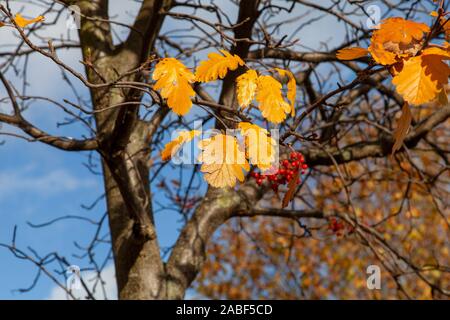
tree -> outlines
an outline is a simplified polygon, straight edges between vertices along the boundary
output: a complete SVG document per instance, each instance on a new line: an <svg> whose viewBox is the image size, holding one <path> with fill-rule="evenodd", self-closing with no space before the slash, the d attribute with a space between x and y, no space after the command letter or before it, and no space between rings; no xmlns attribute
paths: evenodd
<svg viewBox="0 0 450 320"><path fill-rule="evenodd" d="M72 152L88 152L100 155L118 289L120 299L181 299L197 277L194 287L204 295L217 298L327 298L399 297L432 298L449 296L448 210L448 119L450 115L446 91L449 73L445 7L445 1L394 5L381 0L385 18L377 30L369 30L357 22L373 18L358 1L336 2L324 5L303 1L272 1L254 0L230 2L231 10L198 1L143 0L131 26L110 18L107 0L41 2L45 9L41 17L27 21L11 11L8 1L0 7L4 20L1 26L19 34L17 48L1 54L0 75L12 112L0 114L0 122L20 129L27 139ZM34 54L41 55L61 67L65 78L77 81L90 90L90 105L40 97L66 111L70 121L83 123L88 130L75 139L48 133L26 120L22 101L37 99L18 92L5 71L19 59ZM302 28L318 21L306 10L332 17L346 27L346 41L334 49L306 50L301 45ZM163 257L154 222L155 194L164 194L186 222L166 261ZM195 138L193 121L212 124L221 133L201 141L203 165L177 166L167 160L184 144ZM78 42L62 38L45 43L37 34L56 21L69 5L77 5L82 16ZM388 285L381 291L368 291L364 279L354 274L371 263L381 265ZM251 156L263 149L272 147L270 128L280 129L280 170L260 175L279 161L270 155L265 159ZM59 59L58 51L69 48L82 51L84 74ZM242 153L245 163L206 164L205 159L221 150L221 157ZM170 182L162 176L168 167L180 170L180 180ZM167 18L183 21L182 30L163 30ZM224 129L239 129L244 139L243 147ZM182 128L186 130L166 146L167 133ZM254 128L263 138L254 143L245 131ZM128 29L127 37L114 36L115 25ZM18 255L27 256L13 245L4 245ZM47 17L60 13L54 22Z"/></svg>

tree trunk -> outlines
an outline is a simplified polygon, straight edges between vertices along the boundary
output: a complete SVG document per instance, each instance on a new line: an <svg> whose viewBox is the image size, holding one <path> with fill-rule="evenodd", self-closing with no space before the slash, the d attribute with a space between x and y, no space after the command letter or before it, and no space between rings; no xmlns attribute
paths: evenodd
<svg viewBox="0 0 450 320"><path fill-rule="evenodd" d="M145 123L139 119L139 107L132 105L125 107L113 107L126 102L139 102L143 93L106 86L104 87L92 87L90 91L94 109L98 111L95 115L99 150L102 160L106 197L117 282L119 299L166 299L175 298L167 295L165 269L161 256L153 221L149 181L149 169L150 145L152 133L166 113L157 110L153 124ZM90 83L97 84L114 81L118 74L123 74L139 66L146 61L158 33L164 17L160 12L171 5L172 0L145 0L142 4L135 22L134 28L127 40L121 46L115 47L112 40L111 28L108 22L108 0L94 0L92 1L76 1L84 15L92 19L83 19L79 33L87 77ZM141 81L141 75L137 73L130 76L127 80L134 81ZM178 290L176 298L182 298L185 290Z"/></svg>
<svg viewBox="0 0 450 320"><path fill-rule="evenodd" d="M104 181L106 193L106 197L112 245L113 250L119 299L167 299L164 280L164 267L160 257L160 252L158 243L156 238L151 240L144 241L137 236L134 229L135 223L117 184L115 179L107 163L103 160ZM141 148L139 145L142 139L135 139L128 145L129 153ZM146 183L148 187L148 167L140 166L141 176L145 177ZM145 159L148 155L146 151L142 156ZM148 196L147 200L149 200L149 190L147 187Z"/></svg>

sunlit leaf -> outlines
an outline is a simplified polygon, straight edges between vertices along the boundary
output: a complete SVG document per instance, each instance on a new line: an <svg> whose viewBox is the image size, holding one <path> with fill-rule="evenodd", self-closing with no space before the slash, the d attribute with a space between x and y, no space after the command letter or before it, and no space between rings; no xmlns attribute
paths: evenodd
<svg viewBox="0 0 450 320"><path fill-rule="evenodd" d="M241 131L241 133L245 140L246 154L251 164L258 166L262 171L266 170L272 167L274 163L276 154L276 141L271 137L266 129L262 128L257 125L246 122L240 122L238 126Z"/></svg>
<svg viewBox="0 0 450 320"><path fill-rule="evenodd" d="M153 80L157 81L154 87L155 90L160 90L161 96L167 100L167 104L172 110L174 112L179 115L184 115L188 113L192 105L191 98L195 96L195 92L190 84L194 82L195 78L194 74L185 66L181 62L174 58L164 58L156 65L153 74Z"/></svg>
<svg viewBox="0 0 450 320"><path fill-rule="evenodd" d="M245 73L239 76L236 81L237 86L237 97L239 105L244 108L250 105L255 96L258 84L258 75L256 71L250 69Z"/></svg>
<svg viewBox="0 0 450 320"><path fill-rule="evenodd" d="M206 82L213 81L219 79L223 79L226 75L229 70L236 70L240 66L245 64L243 60L239 56L230 54L227 50L219 50L223 55L216 53L212 53L208 54L208 60L204 61L201 61L195 72L196 80L200 82Z"/></svg>
<svg viewBox="0 0 450 320"><path fill-rule="evenodd" d="M19 27L23 28L31 24L39 22L44 21L44 17L43 16L39 16L33 19L28 19L24 18L21 14L17 13L14 19L14 20Z"/></svg>
<svg viewBox="0 0 450 320"><path fill-rule="evenodd" d="M244 174L243 170L249 171L249 164L245 158L245 152L240 149L236 138L232 136L221 134L217 134L212 137L199 142L199 147L202 151L198 159L203 163L200 170L204 173L204 178L208 183L210 185L217 188L228 187L232 187L236 184L237 180L244 181Z"/></svg>
<svg viewBox="0 0 450 320"><path fill-rule="evenodd" d="M347 48L344 48L338 51L337 52L336 57L340 60L352 60L360 58L366 56L369 52L367 49L359 47L351 47Z"/></svg>
<svg viewBox="0 0 450 320"><path fill-rule="evenodd" d="M166 161L172 158L173 155L181 148L184 143L191 141L194 137L199 135L202 132L195 130L191 130L193 131L181 131L179 132L177 137L165 145L164 149L161 153L161 157L163 161Z"/></svg>
<svg viewBox="0 0 450 320"><path fill-rule="evenodd" d="M271 122L276 123L280 123L286 119L286 113L291 113L291 107L283 98L281 90L282 84L272 77L267 75L259 76L258 83L258 90L256 98L259 104L258 106L264 118Z"/></svg>

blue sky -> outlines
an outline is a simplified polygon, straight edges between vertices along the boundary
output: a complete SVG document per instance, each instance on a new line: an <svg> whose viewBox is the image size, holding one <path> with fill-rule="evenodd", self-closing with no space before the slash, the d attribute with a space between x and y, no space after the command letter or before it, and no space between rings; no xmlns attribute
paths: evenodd
<svg viewBox="0 0 450 320"><path fill-rule="evenodd" d="M0 243L10 243L14 226L18 226L17 239L17 246L21 248L33 247L38 253L45 254L55 251L68 258L71 263L79 263L82 268L87 266L85 261L80 261L71 255L78 252L73 242L86 245L95 231L95 226L86 222L74 219L58 222L45 228L36 229L29 226L27 222L38 224L66 215L78 215L97 220L105 213L105 203L101 200L93 210L84 210L81 205L88 205L103 193L103 184L102 177L91 173L84 165L88 160L88 153L73 153L60 151L39 143L31 143L15 138L3 138L6 142L0 149ZM20 293L13 290L29 287L38 269L30 263L17 259L7 250L0 247L0 299L32 299L63 298L61 294L47 277L42 276L34 289L26 293ZM28 94L47 95L61 102L64 97L75 102L75 96L67 86L61 86L59 69L41 57L33 56L30 60L29 85ZM34 103L24 115L31 121L48 132L78 137L83 129L79 126L56 128L56 122L63 120L63 113L45 103ZM343 39L343 27L334 19L325 19L311 27L306 27L301 34L301 44L307 47L318 47L322 41L331 46L339 44ZM179 225L179 218L173 211L164 211L157 214L156 219L161 246L168 246L174 243ZM135 1L111 0L111 12L117 21L127 22L131 19L128 13L134 13L137 7ZM74 50L67 52L61 52L59 57L82 72L79 54ZM39 13L39 8L21 4L11 7L18 11L22 9L25 15L33 16ZM113 268L108 266L105 277L112 282L108 287L114 297ZM7 39L14 43L10 29L0 28L0 39ZM164 25L165 30L174 29L180 26L181 22L170 19ZM107 245L97 251L98 256L105 256L110 251ZM19 85L21 80L8 72L15 85ZM54 36L61 32L60 26L49 30ZM227 1L215 1L229 5L223 10L232 10L233 6ZM87 96L87 92L75 81L77 87ZM8 106L0 103L0 110L8 110ZM0 96L4 96L4 89L0 87ZM161 195L156 193L157 200L161 199ZM107 233L107 228L103 228L103 233ZM76 37L76 33L71 33L72 37ZM61 275L58 280L64 281ZM167 169L169 180L171 175Z"/></svg>

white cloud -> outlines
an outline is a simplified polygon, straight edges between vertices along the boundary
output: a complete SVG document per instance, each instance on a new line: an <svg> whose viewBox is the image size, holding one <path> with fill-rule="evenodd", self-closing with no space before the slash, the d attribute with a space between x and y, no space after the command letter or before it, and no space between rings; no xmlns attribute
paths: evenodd
<svg viewBox="0 0 450 320"><path fill-rule="evenodd" d="M29 166L15 171L0 171L0 197L3 197L20 192L28 192L37 193L43 195L52 195L64 192L71 191L83 188L92 188L97 186L97 182L91 178L80 178L63 169L55 169L52 171L45 173L34 174L34 166Z"/></svg>
<svg viewBox="0 0 450 320"><path fill-rule="evenodd" d="M81 273L81 276L84 281L96 300L104 300L105 298L111 300L117 300L117 290L114 265L110 264L101 272L101 277L104 282L103 289L99 282L97 283L95 293L93 289L94 285L95 285L96 273L90 271ZM54 286L56 287L52 288L47 300L68 300L73 299L67 295L66 291L58 286ZM83 289L78 290L73 290L73 294L76 298L81 300L85 300L87 295L86 291Z"/></svg>

